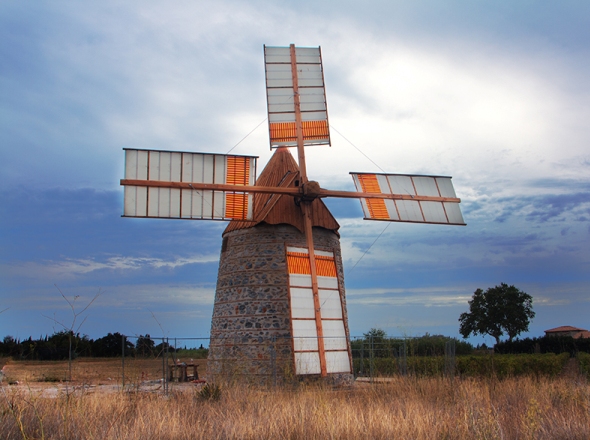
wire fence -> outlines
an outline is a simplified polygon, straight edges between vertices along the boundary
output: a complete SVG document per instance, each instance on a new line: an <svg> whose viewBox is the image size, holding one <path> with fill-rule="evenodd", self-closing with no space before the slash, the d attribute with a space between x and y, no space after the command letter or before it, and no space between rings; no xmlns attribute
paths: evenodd
<svg viewBox="0 0 590 440"><path fill-rule="evenodd" d="M173 387L189 383L202 383L221 379L247 383L259 383L274 385L302 379L306 375L297 375L295 369L299 367L304 369L310 366L293 365L305 358L297 355L296 347L301 344L301 338L281 337L235 337L222 339L198 338L152 338L148 336L122 336L121 347L121 384L124 389L158 389L167 393ZM454 340L439 341L421 347L417 338L389 338L356 337L348 341L352 358L352 371L354 378L372 381L377 378L413 375L435 375L454 378L456 369L456 348Z"/></svg>
<svg viewBox="0 0 590 440"><path fill-rule="evenodd" d="M112 334L94 341L80 340L70 346L69 353L55 352L61 356L55 362L44 363L41 370L37 361L43 360L41 347L34 347L37 358L28 353L15 353L11 356L20 360L32 360L31 365L22 364L11 371L8 365L6 381L26 380L48 382L74 382L88 384L110 385L125 390L162 390L167 393L171 387L190 384L226 382L277 385L318 378L323 368L333 383L350 383L353 379L367 380L412 375L437 375L453 378L457 371L456 354L464 354L465 348L460 341L440 336L425 336L417 338L392 338L385 335L354 337L349 340L332 336L323 337L321 344L315 336L294 338L271 333L265 329L247 329L241 334L224 335L217 333L205 338L182 337L167 337L153 338L148 335L131 336ZM324 355L321 362L319 353L322 345Z"/></svg>

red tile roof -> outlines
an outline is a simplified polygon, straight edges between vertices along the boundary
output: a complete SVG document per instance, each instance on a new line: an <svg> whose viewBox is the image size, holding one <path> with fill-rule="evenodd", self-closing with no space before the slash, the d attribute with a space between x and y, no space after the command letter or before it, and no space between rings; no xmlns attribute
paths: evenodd
<svg viewBox="0 0 590 440"><path fill-rule="evenodd" d="M545 333L552 333L571 332L587 332L587 330L585 329L575 327L571 326L559 326L561 327L554 328L547 330L545 330Z"/></svg>

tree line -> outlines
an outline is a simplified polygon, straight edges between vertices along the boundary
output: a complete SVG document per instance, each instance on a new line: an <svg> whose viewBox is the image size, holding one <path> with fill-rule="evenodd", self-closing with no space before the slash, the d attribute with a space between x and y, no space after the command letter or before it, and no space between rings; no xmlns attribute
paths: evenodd
<svg viewBox="0 0 590 440"><path fill-rule="evenodd" d="M446 347L451 343L454 345L454 353L458 355L465 355L473 353L474 349L473 345L468 342L459 340L456 338L440 335L431 335L427 333L421 337L403 338L387 337L385 330L373 328L363 335L363 338L359 338L351 340L351 346L353 357L361 357L361 351L364 356L370 355L379 358L385 358L403 356L441 356L445 354Z"/></svg>
<svg viewBox="0 0 590 440"><path fill-rule="evenodd" d="M85 335L64 330L57 332L50 336L41 337L37 339L29 338L21 341L11 336L6 336L0 343L0 355L22 360L68 360L70 352L70 340L71 338L72 358L83 357L122 357L124 349L125 356L138 357L157 357L166 352L175 352L181 350L165 342L156 344L149 334L138 336L135 344L118 332L110 333L103 337L94 340ZM203 351L205 356L207 351L202 347L196 351Z"/></svg>

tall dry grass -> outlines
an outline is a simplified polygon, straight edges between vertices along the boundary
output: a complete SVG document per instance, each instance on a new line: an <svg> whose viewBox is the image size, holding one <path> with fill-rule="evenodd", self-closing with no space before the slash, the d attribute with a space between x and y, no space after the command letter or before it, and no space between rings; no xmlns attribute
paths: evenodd
<svg viewBox="0 0 590 440"><path fill-rule="evenodd" d="M144 393L87 393L63 394L55 398L44 398L31 391L4 386L0 394L0 439L42 438L53 439L238 439L398 439L590 439L590 388L587 382L579 380L518 378L499 381L478 379L450 380L439 378L398 378L388 383L358 384L348 389L336 389L314 385L301 385L295 388L266 389L234 386L223 389L220 400L202 400L195 391L176 391L167 396Z"/></svg>

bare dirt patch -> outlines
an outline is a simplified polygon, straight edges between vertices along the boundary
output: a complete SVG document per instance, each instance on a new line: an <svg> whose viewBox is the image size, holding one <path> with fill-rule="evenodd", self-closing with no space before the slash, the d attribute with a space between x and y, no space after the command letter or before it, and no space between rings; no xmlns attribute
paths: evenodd
<svg viewBox="0 0 590 440"><path fill-rule="evenodd" d="M72 361L71 383L75 385L110 385L121 384L124 376L126 384L153 382L160 380L163 376L163 366L162 359L143 359L125 358L124 362L119 358L81 358ZM35 383L56 383L68 381L69 376L69 366L68 361L20 361L8 360L2 370L5 376L4 382ZM195 360L198 366L199 374L204 373L206 369L206 360ZM169 365L173 364L170 359Z"/></svg>

